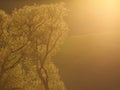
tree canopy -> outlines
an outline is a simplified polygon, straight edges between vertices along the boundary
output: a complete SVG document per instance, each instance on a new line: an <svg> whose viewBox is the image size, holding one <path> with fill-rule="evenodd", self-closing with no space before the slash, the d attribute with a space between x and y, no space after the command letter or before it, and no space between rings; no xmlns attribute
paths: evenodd
<svg viewBox="0 0 120 90"><path fill-rule="evenodd" d="M5 13L4 11L0 10L0 89L5 90L65 90L64 84L61 79L59 75L58 69L57 69L52 60L52 56L54 56L64 38L65 37L68 30L68 27L64 19L64 18L67 14L67 9L65 8L63 3L59 4L41 5L37 5L25 6L19 9L15 9L10 15Z"/></svg>

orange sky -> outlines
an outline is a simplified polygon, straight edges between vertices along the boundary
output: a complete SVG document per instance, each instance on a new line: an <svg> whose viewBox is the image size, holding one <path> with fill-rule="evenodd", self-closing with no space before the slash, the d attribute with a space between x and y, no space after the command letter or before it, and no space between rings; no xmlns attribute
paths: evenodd
<svg viewBox="0 0 120 90"><path fill-rule="evenodd" d="M119 0L86 0L82 1L78 0L75 0L75 1L71 3L71 14L70 14L72 18L71 20L71 24L74 26L71 28L76 29L77 29L77 34L80 31L81 34L81 31L85 32L100 31L98 30L104 31L114 29L119 29L120 27L119 22L120 24L120 12L119 7L120 9Z"/></svg>

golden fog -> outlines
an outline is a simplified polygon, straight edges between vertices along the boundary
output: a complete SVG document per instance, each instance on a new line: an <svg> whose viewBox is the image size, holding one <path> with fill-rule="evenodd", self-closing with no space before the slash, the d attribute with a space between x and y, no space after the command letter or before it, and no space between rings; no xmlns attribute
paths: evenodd
<svg viewBox="0 0 120 90"><path fill-rule="evenodd" d="M64 44L63 48L58 56L60 58L58 62L59 63L60 63L59 67L63 68L59 70L63 71L63 77L65 78L65 82L67 83L69 90L119 90L120 88L119 83L120 85L120 33L120 1L118 0L74 0L69 3L70 11L70 16L69 22L71 31L70 32L71 37L67 39L65 44ZM65 60L62 63L61 60Z"/></svg>

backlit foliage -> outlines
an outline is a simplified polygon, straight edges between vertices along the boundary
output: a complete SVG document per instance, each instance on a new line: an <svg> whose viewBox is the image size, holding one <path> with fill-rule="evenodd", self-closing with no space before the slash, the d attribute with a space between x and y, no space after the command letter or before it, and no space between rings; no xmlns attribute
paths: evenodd
<svg viewBox="0 0 120 90"><path fill-rule="evenodd" d="M67 24L65 23L64 18L66 15L66 8L64 8L64 4L62 3L60 4L43 5L39 6L40 5L25 6L22 8L14 10L11 15L7 15L4 11L0 10L0 88L3 90L65 90L64 84L60 78L58 69L57 69L52 61L52 56L55 55L56 51L63 40L68 30Z"/></svg>

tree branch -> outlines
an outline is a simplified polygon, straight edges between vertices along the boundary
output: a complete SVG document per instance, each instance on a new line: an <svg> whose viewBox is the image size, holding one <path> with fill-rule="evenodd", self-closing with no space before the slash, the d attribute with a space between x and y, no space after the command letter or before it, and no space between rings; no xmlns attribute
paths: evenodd
<svg viewBox="0 0 120 90"><path fill-rule="evenodd" d="M18 60L15 62L14 63L14 64L9 67L5 69L5 72L13 68L18 65L21 60L23 57L24 56L20 56Z"/></svg>

